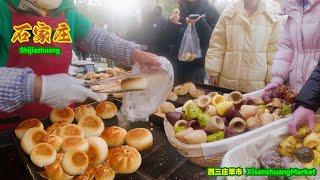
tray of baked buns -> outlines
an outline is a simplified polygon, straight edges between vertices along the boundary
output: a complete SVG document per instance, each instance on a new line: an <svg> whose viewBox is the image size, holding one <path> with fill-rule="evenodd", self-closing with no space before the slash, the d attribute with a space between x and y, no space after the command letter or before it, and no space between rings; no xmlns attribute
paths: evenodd
<svg viewBox="0 0 320 180"><path fill-rule="evenodd" d="M15 130L14 139L18 154L30 176L30 179L38 180L43 179L141 179L187 179L191 178L204 179L208 179L206 175L205 169L196 166L180 155L169 144L164 133L163 127L152 123L152 115L149 122L139 122L133 123L126 121L118 121L116 115L121 105L121 101L114 99L107 99L109 100L98 103L82 105L74 109L69 108L61 109L53 109L48 119L41 121L37 119L31 119L21 122Z"/></svg>

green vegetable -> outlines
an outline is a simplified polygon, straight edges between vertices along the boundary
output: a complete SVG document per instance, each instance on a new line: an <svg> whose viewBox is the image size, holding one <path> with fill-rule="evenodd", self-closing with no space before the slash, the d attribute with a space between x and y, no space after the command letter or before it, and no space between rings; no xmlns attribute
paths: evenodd
<svg viewBox="0 0 320 180"><path fill-rule="evenodd" d="M260 105L256 106L260 109L264 109L263 110L267 109L267 105Z"/></svg>
<svg viewBox="0 0 320 180"><path fill-rule="evenodd" d="M202 126L202 128L206 127L209 121L212 117L210 115L203 113L202 113L198 116L197 120L201 128Z"/></svg>
<svg viewBox="0 0 320 180"><path fill-rule="evenodd" d="M176 134L187 129L185 126L177 126L179 127L175 128L175 134Z"/></svg>
<svg viewBox="0 0 320 180"><path fill-rule="evenodd" d="M202 112L200 108L195 104L192 103L188 105L186 111L186 116L187 120L193 120L197 118L198 118L198 117Z"/></svg>
<svg viewBox="0 0 320 180"><path fill-rule="evenodd" d="M225 134L224 131L219 131L215 133L208 136L207 138L207 142L213 142L224 139L225 138Z"/></svg>
<svg viewBox="0 0 320 180"><path fill-rule="evenodd" d="M281 112L281 115L284 116L291 114L292 114L292 110L291 105L283 105Z"/></svg>

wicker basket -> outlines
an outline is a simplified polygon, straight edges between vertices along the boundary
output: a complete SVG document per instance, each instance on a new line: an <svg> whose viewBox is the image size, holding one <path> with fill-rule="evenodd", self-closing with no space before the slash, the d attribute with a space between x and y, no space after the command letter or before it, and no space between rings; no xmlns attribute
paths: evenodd
<svg viewBox="0 0 320 180"><path fill-rule="evenodd" d="M288 122L288 118L286 118L273 123L248 132L240 135L219 141L215 142L207 143L207 146L217 147L221 147L218 152L209 155L205 155L203 149L203 144L197 144L193 145L185 144L181 142L175 138L175 132L173 127L170 122L166 119L164 119L164 127L166 135L168 140L175 149L182 155L187 158L194 163L200 166L205 167L219 167L225 154L230 150L235 147L243 143L272 130L273 129L282 126ZM258 91L248 94L244 95L244 97L249 97L254 98L261 95L264 91ZM181 109L177 109L178 112Z"/></svg>

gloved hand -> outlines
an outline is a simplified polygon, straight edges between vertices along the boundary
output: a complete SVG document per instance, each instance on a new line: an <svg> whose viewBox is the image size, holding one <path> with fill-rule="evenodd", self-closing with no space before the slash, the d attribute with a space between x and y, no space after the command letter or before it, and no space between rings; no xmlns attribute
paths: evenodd
<svg viewBox="0 0 320 180"><path fill-rule="evenodd" d="M41 94L40 103L49 105L50 107L57 108L63 108L71 104L85 101L88 98L92 99L98 102L108 99L106 94L100 94L96 93L85 87L84 88L81 84L85 81L76 79L71 77L66 74L55 74L57 75L42 76L42 87Z"/></svg>
<svg viewBox="0 0 320 180"><path fill-rule="evenodd" d="M315 124L315 112L309 109L305 108L302 106L300 106L294 113L292 116L292 118L288 124L289 132L294 135L297 133L297 128L305 123L307 123L308 127L312 130L314 128Z"/></svg>
<svg viewBox="0 0 320 180"><path fill-rule="evenodd" d="M281 84L274 82L272 82L268 84L264 89L264 91L270 91L279 87L280 85Z"/></svg>

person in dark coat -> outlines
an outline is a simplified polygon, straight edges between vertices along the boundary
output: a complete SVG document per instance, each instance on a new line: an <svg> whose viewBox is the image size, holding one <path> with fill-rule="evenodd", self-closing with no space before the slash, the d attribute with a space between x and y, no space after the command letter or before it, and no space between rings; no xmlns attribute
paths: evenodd
<svg viewBox="0 0 320 180"><path fill-rule="evenodd" d="M299 107L298 108L294 113L291 120L288 125L290 133L292 134L296 134L297 132L297 128L306 123L310 129L313 129L315 125L315 113L320 107L320 62L319 62L316 68L313 72L308 80L303 87L298 96L296 100L296 107Z"/></svg>
<svg viewBox="0 0 320 180"><path fill-rule="evenodd" d="M203 83L205 77L204 62L205 58L209 45L209 41L211 37L212 32L220 16L219 12L217 10L214 6L210 4L208 0L179 0L179 11L175 10L170 18L170 22L167 26L167 36L170 32L170 37L166 38L174 42L170 48L170 59L174 67L175 73L175 78L176 84L182 83L188 81L193 81ZM200 41L200 45L202 57L195 60L191 62L183 62L178 59L179 50L186 28L189 23L195 23L195 24ZM197 14L202 15L198 19L194 20L189 20L188 17L192 14ZM177 23L177 18L179 20Z"/></svg>

